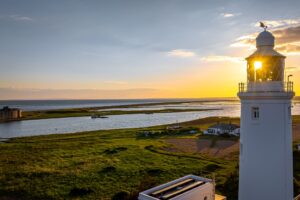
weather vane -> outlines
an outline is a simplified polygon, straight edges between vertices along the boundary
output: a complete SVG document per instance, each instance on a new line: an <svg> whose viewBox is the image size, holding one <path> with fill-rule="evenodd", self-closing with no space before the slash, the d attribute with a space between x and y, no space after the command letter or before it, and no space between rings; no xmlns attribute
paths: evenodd
<svg viewBox="0 0 300 200"><path fill-rule="evenodd" d="M262 22L260 22L260 27L264 28L265 32L268 27Z"/></svg>

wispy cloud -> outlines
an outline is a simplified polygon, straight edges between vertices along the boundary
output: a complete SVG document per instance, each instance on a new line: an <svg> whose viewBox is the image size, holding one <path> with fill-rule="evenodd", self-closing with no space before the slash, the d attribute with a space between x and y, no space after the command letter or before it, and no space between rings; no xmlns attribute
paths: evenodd
<svg viewBox="0 0 300 200"><path fill-rule="evenodd" d="M296 27L292 27L276 30L272 32L276 38L276 42L280 45L284 44L300 42L300 25Z"/></svg>
<svg viewBox="0 0 300 200"><path fill-rule="evenodd" d="M167 52L168 57L169 56L180 57L184 58L191 57L195 57L196 55L196 53L192 51L188 50L180 49L177 49Z"/></svg>
<svg viewBox="0 0 300 200"><path fill-rule="evenodd" d="M14 20L17 21L33 21L33 18L27 16L15 15L10 15L9 17Z"/></svg>
<svg viewBox="0 0 300 200"><path fill-rule="evenodd" d="M256 33L249 35L245 35L238 38L234 41L235 42L231 44L230 47L243 47L254 48L255 44L255 39L257 35L257 33Z"/></svg>
<svg viewBox="0 0 300 200"><path fill-rule="evenodd" d="M289 55L300 55L300 20L296 19L286 19L288 20L267 21L263 21L267 24L266 25L270 27L272 33L276 38L276 48L277 50ZM236 39L235 42L230 45L232 47L247 47L250 49L254 49L255 47L255 39L258 33L258 32L252 34L243 36Z"/></svg>
<svg viewBox="0 0 300 200"><path fill-rule="evenodd" d="M300 55L300 42L296 42L294 43L290 43L279 45L276 47L277 50L285 53L289 55Z"/></svg>
<svg viewBox="0 0 300 200"><path fill-rule="evenodd" d="M230 18L235 17L241 14L239 13L221 13L221 16L225 18Z"/></svg>
<svg viewBox="0 0 300 200"><path fill-rule="evenodd" d="M300 25L300 19L286 19L282 20L268 20L262 21L269 27L267 28L273 29L284 28L294 26ZM258 27L260 26L260 23L258 22L253 26Z"/></svg>
<svg viewBox="0 0 300 200"><path fill-rule="evenodd" d="M201 60L207 62L228 62L241 63L245 61L244 58L240 57L228 56L205 56L207 57L202 57Z"/></svg>

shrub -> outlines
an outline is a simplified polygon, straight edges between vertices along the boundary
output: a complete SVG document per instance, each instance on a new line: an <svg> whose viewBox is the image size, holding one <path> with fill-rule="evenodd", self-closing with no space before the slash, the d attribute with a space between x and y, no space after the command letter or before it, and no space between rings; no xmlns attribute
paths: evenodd
<svg viewBox="0 0 300 200"><path fill-rule="evenodd" d="M114 154L118 153L122 151L126 151L128 149L125 147L115 147L117 148L106 149L104 152L104 153L109 154Z"/></svg>
<svg viewBox="0 0 300 200"><path fill-rule="evenodd" d="M112 198L112 200L129 200L130 194L128 191L119 191L121 192L117 192Z"/></svg>
<svg viewBox="0 0 300 200"><path fill-rule="evenodd" d="M115 172L116 170L117 169L113 166L106 166L108 167L104 167L100 172L106 173Z"/></svg>
<svg viewBox="0 0 300 200"><path fill-rule="evenodd" d="M223 167L218 166L220 165L215 164L211 163L213 164L207 164L209 165L205 166L204 170L208 172L213 172L222 168Z"/></svg>
<svg viewBox="0 0 300 200"><path fill-rule="evenodd" d="M147 174L151 176L155 176L160 174L163 173L163 170L159 169L148 169L147 172Z"/></svg>
<svg viewBox="0 0 300 200"><path fill-rule="evenodd" d="M78 188L76 187L72 189L69 194L71 197L81 197L89 194L94 192L93 190L86 188Z"/></svg>

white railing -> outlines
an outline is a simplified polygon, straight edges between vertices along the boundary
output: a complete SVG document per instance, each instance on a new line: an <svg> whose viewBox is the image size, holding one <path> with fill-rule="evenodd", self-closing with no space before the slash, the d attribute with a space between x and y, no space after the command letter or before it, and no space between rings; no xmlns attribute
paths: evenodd
<svg viewBox="0 0 300 200"><path fill-rule="evenodd" d="M293 89L293 82L291 81L288 82L284 82L283 85L283 89L282 86L280 87L282 88L281 91L283 90L285 92L291 92L295 91ZM239 93L250 92L252 91L253 93L253 90L250 91L248 87L248 84L242 82L238 84L238 91ZM258 84L259 84L263 82L258 82ZM255 84L255 82L252 83ZM252 86L254 86L253 84ZM266 89L265 87L264 89Z"/></svg>
<svg viewBox="0 0 300 200"><path fill-rule="evenodd" d="M293 82L291 81L287 82L285 82L284 85L284 90L287 92L293 92Z"/></svg>
<svg viewBox="0 0 300 200"><path fill-rule="evenodd" d="M247 92L247 87L246 83L241 82L241 83L238 84L238 92L240 93Z"/></svg>

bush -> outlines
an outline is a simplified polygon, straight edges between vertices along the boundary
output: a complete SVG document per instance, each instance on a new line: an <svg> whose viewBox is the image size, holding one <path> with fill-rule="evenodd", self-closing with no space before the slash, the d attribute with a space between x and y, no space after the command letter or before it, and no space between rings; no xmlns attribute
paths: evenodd
<svg viewBox="0 0 300 200"><path fill-rule="evenodd" d="M222 168L223 167L218 166L220 165L214 164L207 164L209 165L205 166L204 170L208 172L213 172Z"/></svg>
<svg viewBox="0 0 300 200"><path fill-rule="evenodd" d="M109 167L105 167L99 172L105 173L109 173L117 171L115 170L117 169L113 166L107 166Z"/></svg>
<svg viewBox="0 0 300 200"><path fill-rule="evenodd" d="M164 170L158 169L149 169L148 171L147 169L147 174L151 176L156 176L164 172L162 171Z"/></svg>
<svg viewBox="0 0 300 200"><path fill-rule="evenodd" d="M130 196L130 193L127 191L119 191L121 192L117 192L112 198L112 200L129 200Z"/></svg>
<svg viewBox="0 0 300 200"><path fill-rule="evenodd" d="M71 197L81 197L89 194L94 192L93 190L86 188L78 188L76 187L72 189L69 194Z"/></svg>
<svg viewBox="0 0 300 200"><path fill-rule="evenodd" d="M117 148L106 149L104 152L104 153L109 154L115 154L120 152L123 151L127 150L127 148L125 147L115 147Z"/></svg>
<svg viewBox="0 0 300 200"><path fill-rule="evenodd" d="M236 166L235 170L229 174L229 175L223 185L220 185L220 188L219 188L223 195L224 194L227 198L228 200L232 199L233 200L238 199L238 184L239 180L238 171L238 166Z"/></svg>

